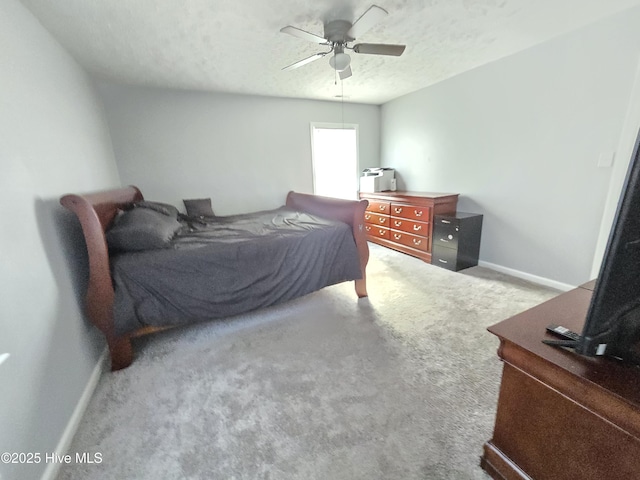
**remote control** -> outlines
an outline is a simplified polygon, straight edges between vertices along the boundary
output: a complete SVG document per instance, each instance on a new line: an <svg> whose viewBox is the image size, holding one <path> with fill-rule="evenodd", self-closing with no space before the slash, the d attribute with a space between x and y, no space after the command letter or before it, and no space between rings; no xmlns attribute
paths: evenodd
<svg viewBox="0 0 640 480"><path fill-rule="evenodd" d="M559 325L552 324L546 327L548 331L561 337L576 341L579 341L581 337L579 334Z"/></svg>

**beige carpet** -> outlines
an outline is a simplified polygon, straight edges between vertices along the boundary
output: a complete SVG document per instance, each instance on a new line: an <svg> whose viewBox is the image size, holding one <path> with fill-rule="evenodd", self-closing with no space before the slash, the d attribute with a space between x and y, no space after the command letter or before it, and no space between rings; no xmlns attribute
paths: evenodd
<svg viewBox="0 0 640 480"><path fill-rule="evenodd" d="M97 465L64 465L58 479L484 479L488 478L478 465L483 443L491 436L501 369L496 353L498 342L485 328L559 293L478 267L454 273L372 244L368 276L369 299L357 300L352 283L330 287L292 302L255 313L174 330L141 339L136 344L137 359L129 369L103 375L69 452L101 452L104 461Z"/></svg>

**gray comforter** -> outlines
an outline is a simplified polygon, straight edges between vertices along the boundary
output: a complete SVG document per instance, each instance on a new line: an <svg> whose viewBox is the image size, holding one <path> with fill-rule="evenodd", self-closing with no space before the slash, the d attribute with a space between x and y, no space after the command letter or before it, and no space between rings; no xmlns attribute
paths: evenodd
<svg viewBox="0 0 640 480"><path fill-rule="evenodd" d="M283 302L340 282L361 278L359 260L350 225L325 219L284 208L275 210L225 217L216 217L205 222L193 222L183 228L172 241L171 248L115 255L112 259L112 272L115 289L114 320L117 335L148 325L159 326L180 324L230 316Z"/></svg>

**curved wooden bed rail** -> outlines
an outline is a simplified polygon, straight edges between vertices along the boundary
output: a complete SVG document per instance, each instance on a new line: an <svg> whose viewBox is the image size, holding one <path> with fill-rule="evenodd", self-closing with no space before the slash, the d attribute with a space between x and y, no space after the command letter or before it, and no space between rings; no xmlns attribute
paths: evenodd
<svg viewBox="0 0 640 480"><path fill-rule="evenodd" d="M119 211L134 202L140 201L145 198L136 186L79 195L69 194L61 197L60 201L62 205L75 213L81 224L86 243L89 260L89 280L85 300L86 313L90 321L105 335L110 353L112 370L118 370L129 366L133 360L132 337L164 329L168 327L145 327L125 335L116 335L114 326L113 309L115 295L110 268L109 255L105 233ZM369 252L363 228L364 212L367 206L367 201L349 201L289 192L286 202L287 206L331 219L340 220L352 226L361 265L362 279L355 281L356 294L360 297L367 296L366 287L365 267L368 261Z"/></svg>
<svg viewBox="0 0 640 480"><path fill-rule="evenodd" d="M340 221L351 225L358 252L361 268L362 278L354 282L357 295L361 298L367 296L366 281L366 267L369 257L369 250L364 229L364 215L368 204L368 200L346 200L299 193L291 191L287 194L286 206L326 218Z"/></svg>
<svg viewBox="0 0 640 480"><path fill-rule="evenodd" d="M134 202L143 200L143 195L136 186L81 195L70 194L62 197L59 203L75 213L81 224L86 243L89 261L89 280L85 300L85 308L90 321L100 330L104 333L111 354L112 370L118 370L129 365L134 358L129 335L123 336L116 336L114 329L113 316L113 305L115 296L109 264L109 254L106 241L105 232L112 222L118 210Z"/></svg>

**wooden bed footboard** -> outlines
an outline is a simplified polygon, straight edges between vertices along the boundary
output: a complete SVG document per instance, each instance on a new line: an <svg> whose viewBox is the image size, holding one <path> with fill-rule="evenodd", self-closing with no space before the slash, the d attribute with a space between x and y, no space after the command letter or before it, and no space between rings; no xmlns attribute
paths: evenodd
<svg viewBox="0 0 640 480"><path fill-rule="evenodd" d="M362 278L355 281L355 289L359 298L367 297L366 278L366 267L369 257L369 250L364 227L364 215L368 204L368 200L346 200L307 194L298 193L290 191L287 196L286 203L287 207L303 211L329 219L341 221L351 226L359 257L361 269Z"/></svg>
<svg viewBox="0 0 640 480"><path fill-rule="evenodd" d="M119 210L126 208L132 203L143 200L143 195L136 186L127 187L80 195L70 194L61 197L60 202L63 206L75 213L80 222L86 243L89 261L89 280L85 300L86 313L90 321L105 335L111 357L111 366L113 371L128 367L133 360L133 351L130 338L164 329L168 327L145 327L124 335L116 335L113 314L115 293L110 268L109 252L105 234ZM352 226L354 237L358 251L363 278L355 281L356 294L360 297L367 296L365 269L369 256L369 252L363 227L364 215L368 201L349 201L289 192L286 202L287 206L330 219L340 220Z"/></svg>

